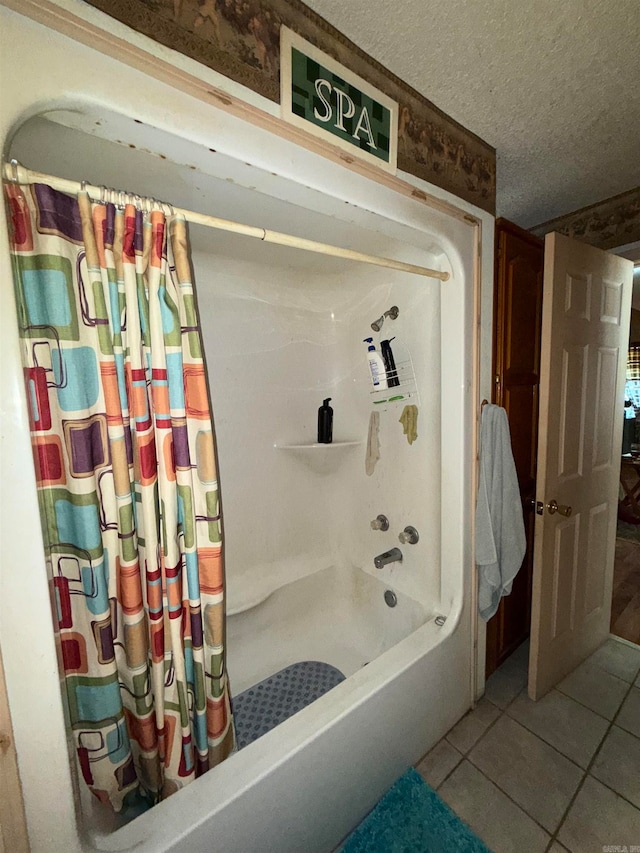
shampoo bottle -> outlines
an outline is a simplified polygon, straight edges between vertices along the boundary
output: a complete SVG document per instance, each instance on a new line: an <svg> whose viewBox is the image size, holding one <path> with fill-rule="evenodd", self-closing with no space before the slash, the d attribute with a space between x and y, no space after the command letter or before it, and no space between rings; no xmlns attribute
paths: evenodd
<svg viewBox="0 0 640 853"><path fill-rule="evenodd" d="M318 411L318 428L317 439L318 443L332 443L333 410L329 405L331 398L326 398Z"/></svg>
<svg viewBox="0 0 640 853"><path fill-rule="evenodd" d="M383 359L377 351L373 343L373 338L369 337L364 339L364 343L368 343L368 363L373 385L376 390L387 389L387 384Z"/></svg>
<svg viewBox="0 0 640 853"><path fill-rule="evenodd" d="M391 339L381 341L380 346L382 358L385 368L387 383L388 387L395 387L400 385L400 383L393 353L391 347L391 341L396 338L391 338Z"/></svg>

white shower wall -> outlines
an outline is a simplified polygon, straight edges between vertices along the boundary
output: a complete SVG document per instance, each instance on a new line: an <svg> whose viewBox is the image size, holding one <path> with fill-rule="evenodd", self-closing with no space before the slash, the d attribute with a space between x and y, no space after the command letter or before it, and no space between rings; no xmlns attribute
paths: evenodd
<svg viewBox="0 0 640 853"><path fill-rule="evenodd" d="M217 436L225 527L228 609L231 615L257 603L282 585L333 565L360 567L421 603L429 612L437 608L440 589L440 282L349 263L307 260L305 266L274 267L196 251L193 257ZM374 407L363 338L370 334L377 340L396 336L392 346L398 361L410 355L416 368L419 396L376 408L380 411L381 457L371 478L364 473L369 416ZM377 571L373 565L373 556L398 544L398 533L410 523L422 534L419 544L402 546L404 561ZM316 443L318 407L329 396L334 410L334 444L330 447L297 447ZM405 403L420 404L418 440L410 447L398 421ZM380 334L371 331L370 323L393 304L401 309L397 321L387 320ZM372 532L369 522L380 513L388 515L391 525L388 533ZM440 260L425 253L423 263L436 265Z"/></svg>

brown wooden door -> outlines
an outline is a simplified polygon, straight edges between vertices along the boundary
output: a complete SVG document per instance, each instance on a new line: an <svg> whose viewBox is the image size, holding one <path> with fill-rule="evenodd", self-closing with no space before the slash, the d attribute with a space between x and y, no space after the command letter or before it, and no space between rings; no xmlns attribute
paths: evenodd
<svg viewBox="0 0 640 853"><path fill-rule="evenodd" d="M496 253L494 299L494 402L506 409L510 426L514 458L523 502L527 547L523 565L513 584L511 595L503 598L496 614L487 624L486 677L490 675L529 635L530 626L535 512L529 503L535 498L538 425L538 388L539 384L544 250L544 242L503 218L496 221Z"/></svg>

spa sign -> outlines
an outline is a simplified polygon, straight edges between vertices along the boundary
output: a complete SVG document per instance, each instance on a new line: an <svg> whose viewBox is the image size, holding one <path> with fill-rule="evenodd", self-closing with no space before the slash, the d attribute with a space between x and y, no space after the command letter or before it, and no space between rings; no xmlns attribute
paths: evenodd
<svg viewBox="0 0 640 853"><path fill-rule="evenodd" d="M334 144L347 151L391 172L396 172L398 109L397 103L370 85L364 80L286 27L281 27L281 111L283 119L319 137L328 138Z"/></svg>

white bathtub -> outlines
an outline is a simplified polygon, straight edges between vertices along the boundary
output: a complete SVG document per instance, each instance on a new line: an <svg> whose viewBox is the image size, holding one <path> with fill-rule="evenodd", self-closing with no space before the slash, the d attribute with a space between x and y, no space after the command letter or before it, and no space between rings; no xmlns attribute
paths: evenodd
<svg viewBox="0 0 640 853"><path fill-rule="evenodd" d="M332 665L348 677L399 642L437 614L428 612L423 606L359 568L349 565L341 567L332 566L290 583L275 591L261 603L227 618L227 663L233 693L236 695L283 668L298 661L321 661ZM384 592L388 589L394 590L397 600L396 607L389 607L384 600Z"/></svg>
<svg viewBox="0 0 640 853"><path fill-rule="evenodd" d="M228 670L235 695L294 662L316 660L338 667L347 678L314 702L233 755L196 782L119 829L107 812L82 789L85 836L82 850L195 853L324 853L334 850L398 776L420 759L466 711L471 703L470 619L467 608L449 611L442 626L435 622L437 614L396 590L397 606L386 605L383 592L393 586L355 566L330 566L279 588L258 604L227 618ZM177 816L184 835L176 837Z"/></svg>
<svg viewBox="0 0 640 853"><path fill-rule="evenodd" d="M377 604L386 586L355 568L340 582L340 571L332 567L275 592L264 604L228 620L235 667L254 658L253 670L247 669L247 680L259 679L267 669L275 670L297 659L317 659L355 669L346 679L317 700L229 758L193 784L117 831L89 832L82 850L194 853L328 853L336 848L394 781L440 739L471 705L469 611L450 613L442 627L431 618L363 667L368 651L394 642L394 632L410 629L411 619L424 619L426 615L416 603L400 595L397 609L406 609L403 626L393 626L393 609ZM285 611L306 587L306 593L318 592L326 580L335 580L337 589L357 583L372 610L359 612L334 606L326 592L315 602L307 598L309 621L297 625L295 636L286 633L293 626ZM270 617L284 617L282 634L292 652L271 653L273 636L259 633ZM328 616L326 637L335 628L336 640L326 645L332 655L314 652L322 645L322 633L317 630L324 616ZM242 648L243 634L253 622L256 640Z"/></svg>

